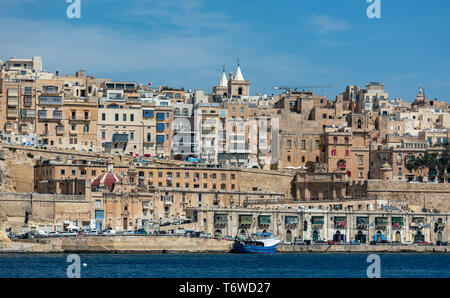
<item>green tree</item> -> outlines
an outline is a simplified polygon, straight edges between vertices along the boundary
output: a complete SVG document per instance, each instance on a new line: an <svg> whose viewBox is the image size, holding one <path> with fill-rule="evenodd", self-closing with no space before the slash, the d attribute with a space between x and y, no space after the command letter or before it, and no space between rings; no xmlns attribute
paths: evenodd
<svg viewBox="0 0 450 298"><path fill-rule="evenodd" d="M437 164L438 176L440 180L444 180L445 184L448 180L448 169L450 166L450 146L447 144L437 160Z"/></svg>

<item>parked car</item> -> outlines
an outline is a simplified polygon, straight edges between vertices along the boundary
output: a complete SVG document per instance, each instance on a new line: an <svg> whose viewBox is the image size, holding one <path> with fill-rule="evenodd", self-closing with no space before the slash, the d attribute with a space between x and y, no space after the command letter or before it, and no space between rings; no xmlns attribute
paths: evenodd
<svg viewBox="0 0 450 298"><path fill-rule="evenodd" d="M41 230L37 232L37 236L42 237L47 237L48 235L48 233L44 231Z"/></svg>
<svg viewBox="0 0 450 298"><path fill-rule="evenodd" d="M60 233L61 232L55 231L51 231L53 232L49 232L47 236L48 237L57 237L61 236Z"/></svg>
<svg viewBox="0 0 450 298"><path fill-rule="evenodd" d="M112 230L108 230L104 231L103 235L106 236L111 236L116 235L116 231L111 229Z"/></svg>
<svg viewBox="0 0 450 298"><path fill-rule="evenodd" d="M66 232L62 232L60 235L64 237L77 236L78 234L77 232L73 231L64 231Z"/></svg>
<svg viewBox="0 0 450 298"><path fill-rule="evenodd" d="M421 245L433 245L431 243L424 241L419 241L418 244Z"/></svg>
<svg viewBox="0 0 450 298"><path fill-rule="evenodd" d="M410 241L406 241L404 242L403 243L403 244L407 245L411 245L414 244Z"/></svg>
<svg viewBox="0 0 450 298"><path fill-rule="evenodd" d="M324 244L327 242L323 240L317 240L313 242L316 244Z"/></svg>
<svg viewBox="0 0 450 298"><path fill-rule="evenodd" d="M154 233L154 235L167 235L167 232L163 230L156 230Z"/></svg>
<svg viewBox="0 0 450 298"><path fill-rule="evenodd" d="M122 235L133 235L136 233L132 230L130 230L123 232Z"/></svg>
<svg viewBox="0 0 450 298"><path fill-rule="evenodd" d="M292 245L292 243L293 242L289 241L286 240L281 243L284 245Z"/></svg>
<svg viewBox="0 0 450 298"><path fill-rule="evenodd" d="M334 245L338 243L337 241L330 240L326 242L329 243L327 244Z"/></svg>
<svg viewBox="0 0 450 298"><path fill-rule="evenodd" d="M13 239L17 237L17 236L14 232L10 232L7 234L8 238Z"/></svg>
<svg viewBox="0 0 450 298"><path fill-rule="evenodd" d="M134 233L136 235L146 235L149 233L144 229L137 229L139 230L135 230Z"/></svg>
<svg viewBox="0 0 450 298"><path fill-rule="evenodd" d="M235 239L231 236L226 236L222 238L224 239L222 240L232 241Z"/></svg>
<svg viewBox="0 0 450 298"><path fill-rule="evenodd" d="M85 236L96 236L98 235L98 231L94 230L89 230L85 232Z"/></svg>
<svg viewBox="0 0 450 298"><path fill-rule="evenodd" d="M175 230L173 233L173 235L178 236L184 236L186 233L187 232L183 229L177 229L179 230Z"/></svg>
<svg viewBox="0 0 450 298"><path fill-rule="evenodd" d="M294 241L294 245L306 245L306 242L301 239L297 239Z"/></svg>

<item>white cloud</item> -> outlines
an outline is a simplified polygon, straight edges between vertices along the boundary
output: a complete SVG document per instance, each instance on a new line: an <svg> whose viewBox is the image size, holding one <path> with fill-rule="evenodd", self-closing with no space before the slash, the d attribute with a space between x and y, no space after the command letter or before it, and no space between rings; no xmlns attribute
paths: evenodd
<svg viewBox="0 0 450 298"><path fill-rule="evenodd" d="M309 19L309 23L315 27L317 32L317 33L322 34L333 32L341 31L349 29L350 27L346 20L339 19L327 16L328 15L311 15Z"/></svg>
<svg viewBox="0 0 450 298"><path fill-rule="evenodd" d="M271 89L273 84L295 82L304 82L312 74L322 74L332 72L332 68L314 65L296 53L273 52L268 50L262 52L260 47L265 37L246 30L245 21L233 20L222 12L201 10L203 1L159 1L141 0L125 12L110 6L111 18L127 19L144 23L146 30L133 31L127 25L116 30L106 25L88 25L81 20L76 22L68 20L46 20L36 21L22 18L0 17L0 35L2 39L0 46L1 59L6 59L11 56L20 57L42 56L45 69L54 71L58 70L61 74L72 74L79 69L85 69L89 75L125 80L135 80L139 82L151 81L155 84L164 84L188 88L204 88L208 90L220 81L221 65L225 63L227 71L235 71L236 58L240 58L244 76L251 81L253 93ZM152 9L143 9L156 2Z"/></svg>

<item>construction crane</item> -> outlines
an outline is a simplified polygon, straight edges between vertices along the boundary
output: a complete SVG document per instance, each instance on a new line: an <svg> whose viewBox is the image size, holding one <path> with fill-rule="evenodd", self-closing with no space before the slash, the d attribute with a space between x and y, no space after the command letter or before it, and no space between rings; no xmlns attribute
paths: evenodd
<svg viewBox="0 0 450 298"><path fill-rule="evenodd" d="M290 92L292 90L297 91L297 89L303 89L304 92L306 88L307 89L315 89L328 88L333 87L330 85L318 85L314 86L276 86L275 85L274 90L285 90L288 92Z"/></svg>

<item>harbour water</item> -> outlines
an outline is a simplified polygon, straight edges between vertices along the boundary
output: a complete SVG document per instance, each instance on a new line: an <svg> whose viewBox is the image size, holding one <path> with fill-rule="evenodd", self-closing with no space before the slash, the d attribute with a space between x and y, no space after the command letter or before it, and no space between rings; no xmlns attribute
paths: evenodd
<svg viewBox="0 0 450 298"><path fill-rule="evenodd" d="M307 253L309 254L276 254L266 255L244 254L80 254L81 264L81 278L232 278L365 278L367 267L371 264L366 261L369 254L333 254L329 253L323 254ZM450 256L446 254L379 254L381 261L381 277L386 278L450 278ZM0 259L0 278L65 278L68 265L66 254L1 254Z"/></svg>

